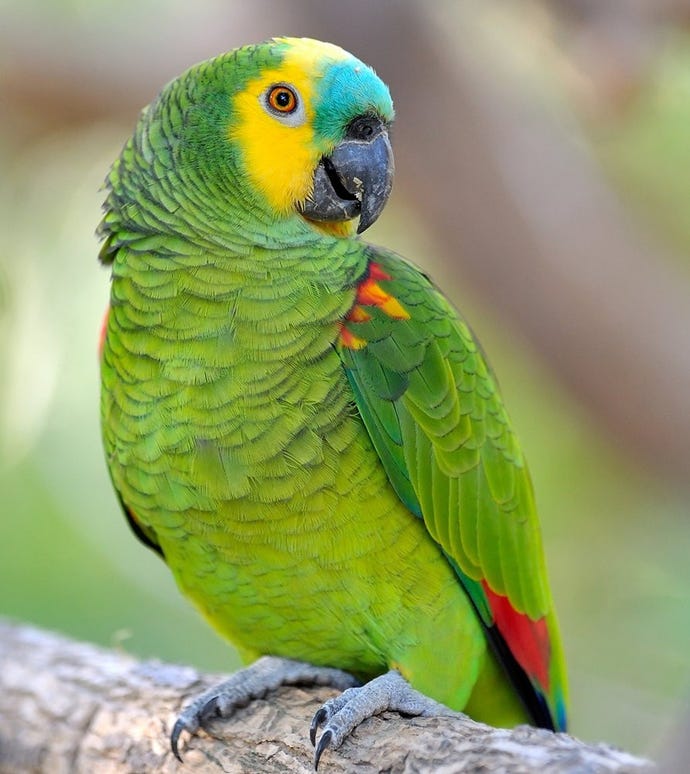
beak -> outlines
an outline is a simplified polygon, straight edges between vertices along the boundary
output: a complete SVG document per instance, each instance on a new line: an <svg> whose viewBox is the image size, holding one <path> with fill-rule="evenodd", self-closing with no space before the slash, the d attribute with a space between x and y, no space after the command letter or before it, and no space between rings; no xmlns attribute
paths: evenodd
<svg viewBox="0 0 690 774"><path fill-rule="evenodd" d="M347 221L359 216L357 233L361 233L374 223L380 214L391 192L394 170L393 156L387 129L381 120L372 116L361 116L351 123L345 138L334 150L331 155L321 159L314 174L314 184L312 196L299 207L305 217L318 221Z"/></svg>

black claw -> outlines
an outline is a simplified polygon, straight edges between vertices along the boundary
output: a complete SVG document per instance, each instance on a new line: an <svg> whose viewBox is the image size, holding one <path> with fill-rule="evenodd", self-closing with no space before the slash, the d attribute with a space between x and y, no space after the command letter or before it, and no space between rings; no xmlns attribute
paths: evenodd
<svg viewBox="0 0 690 774"><path fill-rule="evenodd" d="M326 730L321 737L315 751L314 764L314 771L318 770L319 762L323 752L328 748L332 739L333 734L330 730Z"/></svg>
<svg viewBox="0 0 690 774"><path fill-rule="evenodd" d="M181 733L186 727L184 723L181 719L178 719L173 728L170 738L171 749L176 758L182 763L183 759L178 748L178 743Z"/></svg>
<svg viewBox="0 0 690 774"><path fill-rule="evenodd" d="M310 726L309 735L312 746L315 746L316 742L316 735L319 727L327 718L328 713L325 707L321 707L314 715Z"/></svg>
<svg viewBox="0 0 690 774"><path fill-rule="evenodd" d="M203 727L208 721L222 717L222 714L219 705L218 696L214 696L206 702L202 708L197 713L199 724Z"/></svg>

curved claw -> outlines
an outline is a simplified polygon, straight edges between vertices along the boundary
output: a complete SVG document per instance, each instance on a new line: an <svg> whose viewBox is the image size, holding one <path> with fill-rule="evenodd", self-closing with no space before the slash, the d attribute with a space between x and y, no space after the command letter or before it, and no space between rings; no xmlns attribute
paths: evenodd
<svg viewBox="0 0 690 774"><path fill-rule="evenodd" d="M321 737L315 751L314 762L314 771L318 770L319 761L323 753L330 745L333 735L331 731L328 728Z"/></svg>
<svg viewBox="0 0 690 774"><path fill-rule="evenodd" d="M170 736L170 741L172 752L181 763L183 759L179 751L179 740L183 731L187 731L191 736L211 718L220 716L218 705L218 696L212 696L198 709L194 709L195 704L187 708L176 721Z"/></svg>
<svg viewBox="0 0 690 774"><path fill-rule="evenodd" d="M245 706L255 699L260 698L283 685L331 685L342 690L350 687L357 682L353 676L339 669L316 666L303 662L265 655L248 667L230 676L226 681L206 691L184 708L174 725L170 737L171 750L178 760L183 760L178 747L183 730L192 735L211 721L230 717L237 708ZM330 716L317 713L317 717L313 722L313 730L310 734L314 745L319 726Z"/></svg>
<svg viewBox="0 0 690 774"><path fill-rule="evenodd" d="M219 705L219 697L216 695L208 699L202 707L197 711L196 716L198 720L197 728L194 729L195 732L199 726L204 726L209 720L222 717Z"/></svg>
<svg viewBox="0 0 690 774"><path fill-rule="evenodd" d="M170 737L170 742L172 751L176 758L182 763L183 759L179 749L178 744L182 731L189 730L186 724L182 719L178 719L174 725Z"/></svg>
<svg viewBox="0 0 690 774"><path fill-rule="evenodd" d="M388 672L375 678L363 686L349 688L339 695L330 699L317 711L312 720L310 731L310 737L313 745L319 728L324 728L315 750L314 765L316 770L323 752L328 749L337 749L356 727L366 720L387 710L396 711L407 716L455 716L455 712L413 689L397 670L393 669Z"/></svg>
<svg viewBox="0 0 690 774"><path fill-rule="evenodd" d="M321 707L314 715L312 719L309 732L309 737L313 747L316 745L316 735L319 727L328 717L328 713L325 707Z"/></svg>

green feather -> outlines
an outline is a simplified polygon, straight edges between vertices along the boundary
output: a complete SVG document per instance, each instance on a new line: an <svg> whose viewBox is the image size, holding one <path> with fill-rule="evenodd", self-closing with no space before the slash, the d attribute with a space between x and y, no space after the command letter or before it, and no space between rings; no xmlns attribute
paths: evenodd
<svg viewBox="0 0 690 774"><path fill-rule="evenodd" d="M194 67L167 85L142 116L108 176L100 260L112 268L111 301L101 360L103 439L111 477L137 535L162 552L180 587L216 627L250 657L268 653L345 668L366 679L395 666L418 689L458 710L468 707L485 722L516 723L529 719L489 649L484 631L493 622L482 581L536 619L546 613L554 652L551 667L554 689L564 690L562 659L543 562L530 481L491 374L467 326L434 287L412 266L355 238L333 236L301 217L298 204L280 213L248 173L246 150L237 138L237 98L246 93L256 111L264 108L248 87L269 72L274 80L289 55L304 46L312 63L310 120L314 147L331 147L345 137L353 116L393 116L388 90L372 71L352 57L314 59L315 44L283 39L240 49ZM393 279L378 282L409 314L392 317L374 303L366 306L369 321L355 322L352 313L373 260ZM364 342L359 350L345 347L345 330ZM279 147L264 149L284 160L287 151ZM493 699L481 700L488 685Z"/></svg>
<svg viewBox="0 0 690 774"><path fill-rule="evenodd" d="M401 480L411 481L430 533L469 578L486 578L495 592L506 595L517 609L537 619L550 611L552 604L544 583L523 580L545 576L541 545L534 537L537 528L529 478L490 372L467 328L447 302L419 272L394 255L381 251L370 254L394 280L381 283L412 315L402 323L375 308L369 321L351 325L354 334L374 343L359 350L339 349L351 381L356 387L357 403L371 432L368 416L388 417L389 435L402 435L402 444L414 449L414 454L404 454L407 470L401 470L399 456L393 459L386 449L385 434L375 430L373 440L394 487ZM399 398L393 399L381 390L381 384L404 375L409 385ZM457 481L458 512L434 506L448 500L448 477ZM430 336L430 328L440 333L439 338ZM385 405L395 405L395 415Z"/></svg>

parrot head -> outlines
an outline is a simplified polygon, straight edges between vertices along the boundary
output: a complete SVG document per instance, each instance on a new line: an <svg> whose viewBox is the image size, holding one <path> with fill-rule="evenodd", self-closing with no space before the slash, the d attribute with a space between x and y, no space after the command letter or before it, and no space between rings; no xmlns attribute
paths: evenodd
<svg viewBox="0 0 690 774"><path fill-rule="evenodd" d="M369 67L337 46L308 39L277 38L261 44L243 47L196 65L168 84L148 107L143 110L134 133L105 181L110 192L100 232L106 239L100 258L105 264L112 261L119 244L158 233L158 224L165 224L166 230L236 245L244 234L251 243L277 232L284 241L290 232L302 239L306 230L320 235L349 236L357 229L360 233L377 219L391 191L394 162L388 132L394 113L389 90Z"/></svg>
<svg viewBox="0 0 690 774"><path fill-rule="evenodd" d="M359 233L371 225L381 212L391 191L394 166L388 131L394 113L389 90L371 68L337 46L308 39L282 38L263 44L273 55L274 61L245 83L232 99L233 117L228 136L237 146L244 170L258 193L266 198L279 213L299 213L309 221L324 225L344 223L359 217Z"/></svg>

